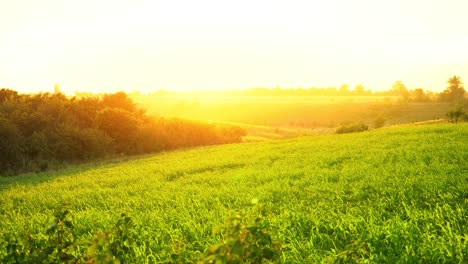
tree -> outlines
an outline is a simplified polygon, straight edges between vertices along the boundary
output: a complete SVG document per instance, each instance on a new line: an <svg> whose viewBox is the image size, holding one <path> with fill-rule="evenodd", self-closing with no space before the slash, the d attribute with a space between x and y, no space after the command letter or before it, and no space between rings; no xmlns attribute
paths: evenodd
<svg viewBox="0 0 468 264"><path fill-rule="evenodd" d="M116 108L108 108L108 107L97 113L97 118L98 128L103 131L115 141L117 151L127 153L133 153L136 136L138 132L139 128L139 120L130 112L122 109Z"/></svg>
<svg viewBox="0 0 468 264"><path fill-rule="evenodd" d="M20 165L22 140L20 132L14 124L4 117L0 116L0 172L7 169L14 169Z"/></svg>
<svg viewBox="0 0 468 264"><path fill-rule="evenodd" d="M396 96L401 96L404 101L407 101L409 98L409 92L407 88L402 81L396 81L392 86L392 90L393 94L398 95Z"/></svg>
<svg viewBox="0 0 468 264"><path fill-rule="evenodd" d="M127 94L121 91L113 94L105 94L102 99L102 104L106 107L113 108L117 108L125 110L129 112L136 112L137 110L136 104L127 96Z"/></svg>
<svg viewBox="0 0 468 264"><path fill-rule="evenodd" d="M450 78L447 80L448 86L441 94L441 100L444 101L455 102L459 102L463 100L464 99L465 91L464 86L459 76L454 76Z"/></svg>
<svg viewBox="0 0 468 264"><path fill-rule="evenodd" d="M339 90L339 94L342 95L349 95L350 93L349 86L348 84L344 84L340 86Z"/></svg>
<svg viewBox="0 0 468 264"><path fill-rule="evenodd" d="M422 88L417 88L410 92L412 100L414 100L416 102L425 102L429 100L427 96Z"/></svg>
<svg viewBox="0 0 468 264"><path fill-rule="evenodd" d="M1 103L9 99L16 99L20 96L18 96L18 92L6 88L2 88L1 90L0 88L0 103Z"/></svg>
<svg viewBox="0 0 468 264"><path fill-rule="evenodd" d="M103 157L117 153L136 154L180 147L237 142L242 141L243 130L185 120L167 120L160 118L152 118L146 115L144 110L138 109L131 99L123 92L103 96L103 100L96 97L70 98L61 93L41 93L33 95L19 94L15 91L7 89L0 89L0 174L13 174L21 171L44 170L63 162L88 160Z"/></svg>
<svg viewBox="0 0 468 264"><path fill-rule="evenodd" d="M357 95L364 95L365 93L365 89L363 85L362 84L358 84L354 89L353 93Z"/></svg>

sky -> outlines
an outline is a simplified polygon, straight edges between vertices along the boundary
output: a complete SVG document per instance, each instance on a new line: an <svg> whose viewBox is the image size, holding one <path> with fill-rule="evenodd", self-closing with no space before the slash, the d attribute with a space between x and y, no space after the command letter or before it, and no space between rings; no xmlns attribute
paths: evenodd
<svg viewBox="0 0 468 264"><path fill-rule="evenodd" d="M9 88L22 92L52 91L55 83L59 83L62 90L67 93L78 91L106 92L139 90L145 92L160 90L196 90L243 89L257 87L307 88L362 84L366 89L387 90L399 79L409 88L421 88L442 92L449 77L456 75L468 82L468 0L290 0L238 0L234 1L212 0L183 1L115 0L17 0L0 2L0 88Z"/></svg>

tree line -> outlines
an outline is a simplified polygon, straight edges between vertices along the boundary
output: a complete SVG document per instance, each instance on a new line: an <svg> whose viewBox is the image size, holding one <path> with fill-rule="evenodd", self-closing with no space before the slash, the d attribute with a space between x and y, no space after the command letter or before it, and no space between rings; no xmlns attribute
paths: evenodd
<svg viewBox="0 0 468 264"><path fill-rule="evenodd" d="M458 102L464 99L465 93L464 85L459 76L453 76L447 80L448 85L444 91L439 93L426 90L419 88L410 89L401 81L396 81L389 90L383 91L374 91L367 89L361 84L357 84L353 89L348 84L344 84L339 87L331 87L319 88L315 87L307 88L283 88L277 87L272 89L268 88L254 88L243 90L234 90L218 91L217 93L221 95L248 96L395 96L399 97L401 101L422 103L427 102ZM160 90L150 94L150 96L154 96L169 95L177 92ZM140 95L139 91L135 91L133 95ZM77 93L79 94L88 95L90 93ZM214 92L208 92L211 94Z"/></svg>
<svg viewBox="0 0 468 264"><path fill-rule="evenodd" d="M45 170L54 165L66 162L79 162L121 155L140 154L186 147L205 145L240 142L245 133L241 128L230 126L222 126L185 120L149 116L141 109L123 92L111 94L105 94L100 97L68 97L61 93L20 94L16 91L9 89L0 89L0 174L12 174L20 172Z"/></svg>

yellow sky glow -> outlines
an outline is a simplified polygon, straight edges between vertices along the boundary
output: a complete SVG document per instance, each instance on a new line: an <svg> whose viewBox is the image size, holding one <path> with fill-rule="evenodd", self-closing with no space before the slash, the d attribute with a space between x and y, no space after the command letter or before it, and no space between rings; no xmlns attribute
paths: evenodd
<svg viewBox="0 0 468 264"><path fill-rule="evenodd" d="M420 87L437 91L444 90L446 79L456 74L468 83L468 0L318 0L300 1L245 0L229 1L211 0L189 1L148 1L140 0L124 1L92 0L69 1L57 0L17 0L0 2L0 87L6 87L25 92L52 91L54 83L59 83L65 92L81 91L110 92L120 90L132 91L213 89L230 89L260 87L307 87L339 86L344 83L354 86L359 83L372 90L387 90L397 80L401 80L410 88Z"/></svg>

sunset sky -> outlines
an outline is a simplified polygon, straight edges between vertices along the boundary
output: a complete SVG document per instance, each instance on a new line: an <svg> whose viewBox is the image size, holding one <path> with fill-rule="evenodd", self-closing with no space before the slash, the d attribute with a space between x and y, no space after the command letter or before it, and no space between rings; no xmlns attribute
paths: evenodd
<svg viewBox="0 0 468 264"><path fill-rule="evenodd" d="M54 83L59 83L64 92L83 91L108 92L120 90L132 90L151 91L155 90L230 89L258 87L316 87L339 86L345 82L352 87L360 83L373 90L387 90L398 79L411 88L421 88L442 91L449 76L458 75L468 84L468 0L462 0L283 0L238 0L234 1L210 0L186 1L177 0L157 1L134 0L130 1L86 0L73 1L57 0L13 0L0 2L0 88L6 87L25 92L52 91Z"/></svg>

